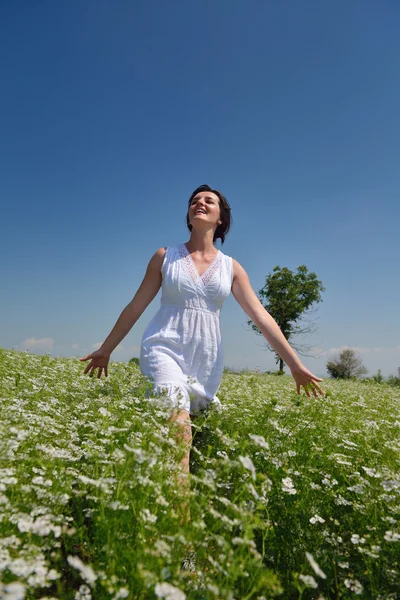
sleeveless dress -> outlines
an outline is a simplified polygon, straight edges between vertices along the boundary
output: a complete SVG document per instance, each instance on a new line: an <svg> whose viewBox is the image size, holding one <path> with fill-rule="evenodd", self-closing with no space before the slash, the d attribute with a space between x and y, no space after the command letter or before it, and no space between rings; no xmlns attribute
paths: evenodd
<svg viewBox="0 0 400 600"><path fill-rule="evenodd" d="M153 382L153 391L167 398L172 406L185 409L193 416L213 403L220 406L220 402L216 395L222 378L223 366L223 348L220 329L220 312L224 302L231 292L233 273L232 258L224 254L219 250L213 262L204 273L200 276L189 252L184 244L167 248L162 267L162 286L161 306L144 331L141 344L140 363L141 372Z"/></svg>

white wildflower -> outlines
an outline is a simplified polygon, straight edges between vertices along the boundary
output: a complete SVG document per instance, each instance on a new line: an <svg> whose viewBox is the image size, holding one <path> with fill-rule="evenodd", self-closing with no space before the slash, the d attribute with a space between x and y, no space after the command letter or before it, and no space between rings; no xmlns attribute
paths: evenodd
<svg viewBox="0 0 400 600"><path fill-rule="evenodd" d="M314 589L318 587L318 585L314 577L308 575L304 575L300 574L299 577L300 580L308 587L314 588Z"/></svg>
<svg viewBox="0 0 400 600"><path fill-rule="evenodd" d="M142 519L146 522L154 523L156 522L158 517L150 512L149 509L146 508L141 511Z"/></svg>
<svg viewBox="0 0 400 600"><path fill-rule="evenodd" d="M219 597L220 595L220 591L218 587L219 586L213 585L215 584L208 583L207 585L207 589L212 592L215 596Z"/></svg>
<svg viewBox="0 0 400 600"><path fill-rule="evenodd" d="M268 477L262 482L261 487L261 491L264 498L265 498L272 488L272 482Z"/></svg>
<svg viewBox="0 0 400 600"><path fill-rule="evenodd" d="M351 538L351 542L356 545L359 544L364 544L366 541L364 537L361 537L357 534L352 534Z"/></svg>
<svg viewBox="0 0 400 600"><path fill-rule="evenodd" d="M100 407L98 411L101 415L105 417L107 416L111 416L111 414L108 410L103 407Z"/></svg>
<svg viewBox="0 0 400 600"><path fill-rule="evenodd" d="M161 556L168 558L170 558L171 554L171 548L169 544L168 543L161 539L157 539L154 545L155 549L159 552Z"/></svg>
<svg viewBox="0 0 400 600"><path fill-rule="evenodd" d="M309 519L309 521L311 524L315 524L317 522L324 523L325 521L325 519L324 519L318 515L315 515Z"/></svg>
<svg viewBox="0 0 400 600"><path fill-rule="evenodd" d="M30 515L22 514L17 523L17 526L20 532L29 532L31 529L33 524L33 520L31 516Z"/></svg>
<svg viewBox="0 0 400 600"><path fill-rule="evenodd" d="M18 577L26 578L35 571L35 564L24 559L24 558L20 557L13 560L8 564L8 568L12 573Z"/></svg>
<svg viewBox="0 0 400 600"><path fill-rule="evenodd" d="M344 582L345 586L351 591L355 592L356 595L360 595L362 593L363 589L362 585L361 584L358 580L354 579L345 579Z"/></svg>
<svg viewBox="0 0 400 600"><path fill-rule="evenodd" d="M119 463L124 462L126 456L124 452L118 448L116 448L111 455L114 460Z"/></svg>
<svg viewBox="0 0 400 600"><path fill-rule="evenodd" d="M53 482L51 481L53 480L45 480L43 476L37 476L32 479L31 482L36 485L42 485L47 487L51 487Z"/></svg>
<svg viewBox="0 0 400 600"><path fill-rule="evenodd" d="M397 523L397 520L392 517L388 516L384 516L383 518L382 516L382 520L387 522L393 525Z"/></svg>
<svg viewBox="0 0 400 600"><path fill-rule="evenodd" d="M326 579L326 575L319 566L312 555L310 553L306 552L306 557L309 562L315 573L315 574L324 579Z"/></svg>
<svg viewBox="0 0 400 600"><path fill-rule="evenodd" d="M2 483L5 485L15 485L18 483L18 479L15 477L9 476L11 477L2 477Z"/></svg>
<svg viewBox="0 0 400 600"><path fill-rule="evenodd" d="M347 500L342 496L339 493L338 495L335 499L335 503L338 505L348 505L348 506L352 505L352 502Z"/></svg>
<svg viewBox="0 0 400 600"><path fill-rule="evenodd" d="M392 491L392 490L400 488L400 482L395 480L385 480L381 482L381 484L385 491Z"/></svg>
<svg viewBox="0 0 400 600"><path fill-rule="evenodd" d="M343 459L339 457L336 457L336 462L341 465L343 465L352 466L352 463Z"/></svg>
<svg viewBox="0 0 400 600"><path fill-rule="evenodd" d="M75 593L74 600L91 600L92 598L90 588L86 585L85 584L80 586L79 590Z"/></svg>
<svg viewBox="0 0 400 600"><path fill-rule="evenodd" d="M186 600L186 594L177 588L168 583L164 582L156 584L155 589L155 593L158 598L168 600Z"/></svg>
<svg viewBox="0 0 400 600"><path fill-rule="evenodd" d="M358 446L357 444L349 440L345 439L343 440L343 444L339 444L339 446L344 445L350 448L357 448Z"/></svg>
<svg viewBox="0 0 400 600"><path fill-rule="evenodd" d="M236 537L232 538L232 544L237 545L241 545L246 543L244 539L239 537Z"/></svg>
<svg viewBox="0 0 400 600"><path fill-rule="evenodd" d="M287 436L291 436L293 435L289 428L285 427L281 427L281 426L277 420L271 419L269 421L270 425L275 428L278 432L286 434Z"/></svg>
<svg viewBox="0 0 400 600"><path fill-rule="evenodd" d="M4 598L4 600L24 600L25 596L25 586L19 582L12 582L7 584L3 587L0 582L0 590L1 598Z"/></svg>
<svg viewBox="0 0 400 600"><path fill-rule="evenodd" d="M283 491L292 495L297 493L297 491L294 487L292 480L290 477L289 477L282 479L282 491Z"/></svg>
<svg viewBox="0 0 400 600"><path fill-rule="evenodd" d="M389 530L385 532L384 539L389 542L395 542L400 541L400 534L398 533L393 532Z"/></svg>
<svg viewBox="0 0 400 600"><path fill-rule="evenodd" d="M156 499L156 503L161 505L164 506L169 506L169 502L165 499L163 495L160 494Z"/></svg>
<svg viewBox="0 0 400 600"><path fill-rule="evenodd" d="M322 487L318 484L311 482L310 485L311 489L316 490L322 489L320 488Z"/></svg>
<svg viewBox="0 0 400 600"><path fill-rule="evenodd" d="M251 494L252 494L255 499L255 500L259 500L260 498L259 494L257 492L252 483L250 483L249 485L248 483L248 488Z"/></svg>
<svg viewBox="0 0 400 600"><path fill-rule="evenodd" d="M113 600L118 600L126 598L128 598L129 594L129 592L128 588L124 587L120 588L115 596L114 596Z"/></svg>
<svg viewBox="0 0 400 600"><path fill-rule="evenodd" d="M129 505L123 505L119 500L112 502L107 506L113 510L129 510Z"/></svg>
<svg viewBox="0 0 400 600"><path fill-rule="evenodd" d="M329 488L332 488L333 486L338 484L338 482L336 479L332 479L331 480L330 475L326 475L324 479L322 480L322 484L323 484Z"/></svg>
<svg viewBox="0 0 400 600"><path fill-rule="evenodd" d="M67 556L67 560L69 564L80 572L81 576L87 583L93 587L93 585L97 578L97 575L89 565L85 565L78 556Z"/></svg>
<svg viewBox="0 0 400 600"><path fill-rule="evenodd" d="M356 493L357 494L361 495L364 493L365 487L362 483L360 483L353 486L348 486L347 489Z"/></svg>
<svg viewBox="0 0 400 600"><path fill-rule="evenodd" d="M375 468L371 468L363 466L362 468L367 474L368 475L375 478L379 478L382 477L382 474L378 472L377 472Z"/></svg>
<svg viewBox="0 0 400 600"><path fill-rule="evenodd" d="M253 480L257 479L256 478L256 473L254 465L250 457L246 456L239 456L239 459L244 468L250 471L252 475Z"/></svg>
<svg viewBox="0 0 400 600"><path fill-rule="evenodd" d="M259 435L251 434L249 434L250 439L258 446L268 450L270 448L268 443L263 436Z"/></svg>
<svg viewBox="0 0 400 600"><path fill-rule="evenodd" d="M218 450L216 454L218 454L216 455L224 460L229 460L229 458L228 454L224 451Z"/></svg>
<svg viewBox="0 0 400 600"><path fill-rule="evenodd" d="M349 562L345 561L341 562L338 562L338 565L340 568L347 569L349 568Z"/></svg>

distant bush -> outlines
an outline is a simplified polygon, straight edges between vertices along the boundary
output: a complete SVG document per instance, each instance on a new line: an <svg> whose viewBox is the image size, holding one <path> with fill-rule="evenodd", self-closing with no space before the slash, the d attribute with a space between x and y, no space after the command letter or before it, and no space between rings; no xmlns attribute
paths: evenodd
<svg viewBox="0 0 400 600"><path fill-rule="evenodd" d="M400 388L400 378L393 375L390 375L388 379L388 383L393 386L399 386Z"/></svg>
<svg viewBox="0 0 400 600"><path fill-rule="evenodd" d="M132 363L139 366L139 361L141 360L137 357L134 357L129 360L129 364L133 364Z"/></svg>
<svg viewBox="0 0 400 600"><path fill-rule="evenodd" d="M335 379L347 379L356 380L361 375L367 373L367 370L361 362L360 358L356 356L355 351L351 349L345 349L340 353L339 357L327 363L326 367L330 376Z"/></svg>
<svg viewBox="0 0 400 600"><path fill-rule="evenodd" d="M383 377L379 368L377 374L373 375L372 377L375 382L380 383L383 381Z"/></svg>

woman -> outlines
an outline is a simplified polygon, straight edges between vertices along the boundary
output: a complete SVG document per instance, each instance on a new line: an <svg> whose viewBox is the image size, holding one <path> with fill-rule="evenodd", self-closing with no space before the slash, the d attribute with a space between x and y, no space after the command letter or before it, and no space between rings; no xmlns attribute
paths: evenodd
<svg viewBox="0 0 400 600"><path fill-rule="evenodd" d="M323 392L318 384L322 379L315 376L303 365L285 338L276 322L264 308L251 287L246 271L238 262L215 248L214 243L219 238L223 244L231 222L230 208L225 196L203 184L193 192L189 200L186 220L190 235L190 241L176 247L160 248L151 258L144 278L135 296L122 312L114 327L100 349L80 359L90 362L83 373L93 375L98 368L98 379L104 371L106 377L111 353L126 335L162 287L161 307L144 332L141 347L140 366L142 373L153 380L155 392L163 392L173 406L172 420L182 423L181 434L189 449L182 461L181 466L185 474L189 472L189 458L192 439L190 421L198 412L213 403L220 403L216 395L222 377L223 362L219 314L224 301L231 291L239 304L290 369L299 393L302 385L308 394L311 386L315 397Z"/></svg>

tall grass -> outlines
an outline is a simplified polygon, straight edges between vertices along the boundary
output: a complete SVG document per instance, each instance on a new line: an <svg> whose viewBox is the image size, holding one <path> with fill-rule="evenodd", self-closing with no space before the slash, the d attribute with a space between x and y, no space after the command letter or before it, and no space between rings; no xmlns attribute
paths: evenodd
<svg viewBox="0 0 400 600"><path fill-rule="evenodd" d="M189 494L175 485L179 459L183 451L162 398L146 400L147 381L133 364L112 363L107 381L82 376L82 364L75 359L61 359L2 350L0 354L0 574L0 597L7 599L103 600L163 598L170 600L196 599L335 598L396 598L400 585L399 571L400 537L399 516L400 485L399 464L400 442L399 389L385 384L324 380L325 398L297 396L293 378L252 373L225 374L219 394L223 410L212 410L195 420L189 495L191 523L182 522L181 508ZM195 548L198 559L196 575L179 569L190 547Z"/></svg>

